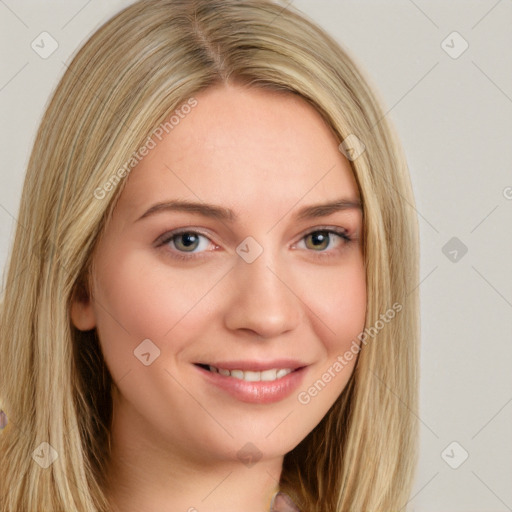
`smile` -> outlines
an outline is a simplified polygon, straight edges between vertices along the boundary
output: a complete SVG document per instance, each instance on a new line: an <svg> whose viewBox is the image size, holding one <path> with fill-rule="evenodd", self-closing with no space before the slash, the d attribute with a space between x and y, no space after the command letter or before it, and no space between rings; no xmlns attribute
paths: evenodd
<svg viewBox="0 0 512 512"><path fill-rule="evenodd" d="M289 359L276 359L272 361L216 361L214 365L204 362L193 363L207 384L206 391L210 393L216 389L221 391L242 402L258 404L268 404L278 402L288 397L297 390L309 369L309 365L301 361Z"/></svg>
<svg viewBox="0 0 512 512"><path fill-rule="evenodd" d="M204 367L213 373L218 373L222 375L249 382L255 382L264 381L268 382L280 379L292 372L293 370L289 368L271 369L260 371L245 371L238 369L229 370L223 368L219 368L209 365Z"/></svg>

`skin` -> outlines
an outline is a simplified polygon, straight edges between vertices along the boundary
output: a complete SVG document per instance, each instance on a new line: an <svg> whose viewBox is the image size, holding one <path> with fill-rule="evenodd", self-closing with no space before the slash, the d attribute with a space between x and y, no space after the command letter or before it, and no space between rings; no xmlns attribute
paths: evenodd
<svg viewBox="0 0 512 512"><path fill-rule="evenodd" d="M343 199L357 201L360 195L349 163L338 149L339 142L314 108L296 95L222 84L196 94L198 105L132 170L113 215L94 253L89 298L72 303L72 321L79 330L97 329L106 362L117 388L113 400L111 483L107 492L113 505L124 511L267 512L272 494L276 492L284 455L296 446L319 423L344 388L355 365L356 357L307 404L298 402L298 393L308 389L351 345L365 326L366 286L362 244L363 222L361 208L349 208L316 218L298 219L296 213L303 207ZM267 360L292 357L308 365L300 388L277 403L259 404L243 402L209 384L193 363L198 361ZM138 220L153 204L173 200L204 202L232 209L239 220L222 220L184 211L163 211ZM174 230L184 227L201 235L191 254L178 236L157 247L156 241ZM237 246L250 235L264 250L251 264L238 255ZM160 349L160 355L146 367L133 352L147 338ZM249 468L236 454L247 442L255 446L262 458ZM352 239L349 243L335 233L318 240L320 228L344 230Z"/></svg>

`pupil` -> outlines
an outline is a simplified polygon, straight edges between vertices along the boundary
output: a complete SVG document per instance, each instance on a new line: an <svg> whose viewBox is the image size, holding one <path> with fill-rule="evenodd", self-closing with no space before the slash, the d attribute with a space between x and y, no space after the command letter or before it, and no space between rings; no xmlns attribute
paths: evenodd
<svg viewBox="0 0 512 512"><path fill-rule="evenodd" d="M320 246L324 246L327 241L328 243L328 233L326 232L317 232L311 235L313 245L318 248Z"/></svg>
<svg viewBox="0 0 512 512"><path fill-rule="evenodd" d="M314 235L314 239L320 243L320 245L323 241L325 237L326 236L322 233L319 233Z"/></svg>
<svg viewBox="0 0 512 512"><path fill-rule="evenodd" d="M197 236L191 233L184 233L179 236L179 239L180 237L179 243L186 248L189 248L195 245L197 245Z"/></svg>

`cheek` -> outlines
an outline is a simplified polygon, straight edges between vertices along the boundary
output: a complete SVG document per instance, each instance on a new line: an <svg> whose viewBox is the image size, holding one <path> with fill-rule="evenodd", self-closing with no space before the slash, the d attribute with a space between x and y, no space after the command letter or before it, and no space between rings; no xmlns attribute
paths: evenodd
<svg viewBox="0 0 512 512"><path fill-rule="evenodd" d="M318 424L340 395L345 388L357 362L358 352L354 347L361 345L357 337L364 329L366 313L366 274L362 259L335 270L331 269L316 277L315 281L319 286L315 287L316 293L309 296L308 307L315 313L309 318L317 317L312 321L317 336L322 344L323 356L314 370L305 381L298 393L297 400L305 418L303 434L305 436Z"/></svg>
<svg viewBox="0 0 512 512"><path fill-rule="evenodd" d="M112 363L113 377L118 367L119 372L134 361L134 351L145 339L150 339L163 351L166 345L164 341L173 338L173 352L180 352L186 345L184 338L173 336L186 324L189 329L189 336L199 325L196 310L201 310L201 301L220 278L214 273L180 272L162 271L162 266L132 250L126 257L116 257L115 264L98 269L97 280L98 284L94 292L94 305L98 331L102 344L106 360ZM107 257L104 261L108 262L113 260ZM194 322L190 323L192 317Z"/></svg>
<svg viewBox="0 0 512 512"><path fill-rule="evenodd" d="M352 264L328 271L321 275L317 275L315 281L315 292L310 294L308 305L315 314L322 325L322 340L329 357L335 357L346 349L364 328L366 313L366 278L364 265L362 261L357 260Z"/></svg>

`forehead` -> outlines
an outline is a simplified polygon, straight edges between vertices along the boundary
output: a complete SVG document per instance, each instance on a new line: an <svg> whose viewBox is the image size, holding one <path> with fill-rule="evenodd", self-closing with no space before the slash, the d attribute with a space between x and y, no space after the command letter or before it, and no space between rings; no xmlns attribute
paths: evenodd
<svg viewBox="0 0 512 512"><path fill-rule="evenodd" d="M317 111L303 99L296 95L260 89L221 85L209 88L195 95L198 104L169 131L131 172L119 202L120 208L127 207L135 214L151 203L175 198L196 200L225 205L236 211L248 213L287 208L307 197L308 202L344 198L355 199L360 196L349 162L338 149L338 140Z"/></svg>

